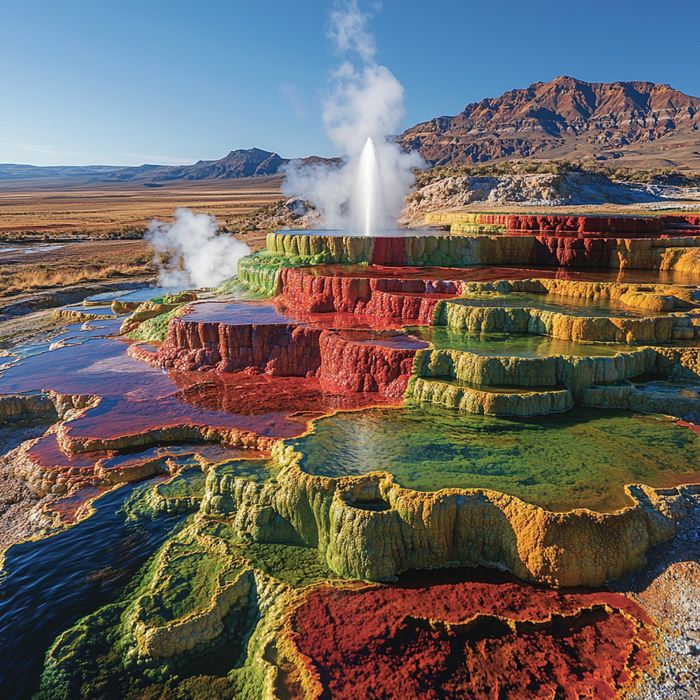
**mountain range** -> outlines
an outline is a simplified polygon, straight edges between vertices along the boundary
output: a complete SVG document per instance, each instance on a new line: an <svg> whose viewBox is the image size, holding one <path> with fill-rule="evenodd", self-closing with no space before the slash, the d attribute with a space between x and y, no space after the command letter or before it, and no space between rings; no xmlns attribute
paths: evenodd
<svg viewBox="0 0 700 700"><path fill-rule="evenodd" d="M564 75L549 82L535 83L528 88L512 90L500 96L469 104L457 116L443 116L415 125L395 138L405 150L416 150L432 165L485 163L489 161L570 159L644 168L671 167L700 170L700 100L665 85L646 82L588 83ZM232 151L222 159L178 166L146 165L135 167L99 166L39 166L0 164L0 181L109 182L138 183L154 187L167 182L232 179L273 175L289 160L273 152L253 148ZM328 159L312 156L301 161L339 163L339 158Z"/></svg>
<svg viewBox="0 0 700 700"><path fill-rule="evenodd" d="M271 175L276 174L281 166L290 161L273 152L269 152L256 148L231 151L226 157L212 161L199 161L195 164L178 166L146 165L134 167L98 166L39 166L8 164L0 164L0 181L7 180L35 181L39 180L97 182L129 182L156 185L168 182L233 179ZM300 159L302 163L316 162L339 163L339 158L328 159L315 156Z"/></svg>
<svg viewBox="0 0 700 700"><path fill-rule="evenodd" d="M497 98L489 98L469 104L459 115L439 117L410 128L397 138L405 150L417 150L432 165L469 164L518 159L561 159L609 161L632 167L682 167L700 169L700 98L688 96L666 85L644 82L589 83L563 75L547 83L536 83L525 89L512 90Z"/></svg>

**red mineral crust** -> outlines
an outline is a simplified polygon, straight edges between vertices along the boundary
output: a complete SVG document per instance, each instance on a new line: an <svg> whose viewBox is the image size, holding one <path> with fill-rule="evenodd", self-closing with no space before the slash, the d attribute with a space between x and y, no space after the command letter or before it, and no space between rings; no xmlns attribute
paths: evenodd
<svg viewBox="0 0 700 700"><path fill-rule="evenodd" d="M533 700L537 698L602 699L619 697L619 690L632 687L650 661L649 643L652 639L650 621L642 609L625 596L606 592L553 591L535 588L497 574L454 572L414 575L417 581L352 590L324 586L313 590L291 616L287 627L298 657L306 696L328 698L391 698L431 700L453 698Z"/></svg>
<svg viewBox="0 0 700 700"><path fill-rule="evenodd" d="M688 235L695 235L693 230L700 227L700 217L692 215L681 215L652 217L614 216L533 215L480 214L476 216L476 224L505 226L509 233L522 233L529 234L538 233L561 237L602 237L615 238L638 237L656 237L663 234Z"/></svg>
<svg viewBox="0 0 700 700"><path fill-rule="evenodd" d="M536 264L571 267L608 267L612 248L614 248L616 243L615 239L605 238L570 238L555 236L541 236L536 238Z"/></svg>
<svg viewBox="0 0 700 700"><path fill-rule="evenodd" d="M467 281L488 282L503 280L521 280L533 278L560 279L592 282L673 283L674 277L667 272L658 270L591 268L579 270L562 267L541 266L519 267L479 265L462 268L424 267L401 267L346 265L321 265L308 268L297 268L294 272L317 277L341 277L390 280L394 279L409 280L421 280L426 284L431 281L444 281L463 282ZM291 303L295 309L301 305ZM294 315L300 320L297 310ZM688 283L694 282L689 278Z"/></svg>
<svg viewBox="0 0 700 700"><path fill-rule="evenodd" d="M185 316L170 320L166 340L157 353L156 364L165 368L191 371L203 368L216 368L224 372L233 372L253 368L283 376L303 376L319 367L318 339L321 329L289 324L238 324L198 322Z"/></svg>
<svg viewBox="0 0 700 700"><path fill-rule="evenodd" d="M175 380L183 384L183 389L177 394L180 401L207 411L256 415L285 414L304 427L314 417L331 413L338 409L349 410L381 404L394 403L375 394L362 392L355 393L346 390L332 391L318 378L283 377L243 372L228 374L215 372L206 375L206 381L201 381L201 376L189 374L174 375Z"/></svg>
<svg viewBox="0 0 700 700"><path fill-rule="evenodd" d="M371 259L370 262L375 265L383 265L387 264L394 265L407 265L406 241L403 237L378 237L373 240Z"/></svg>
<svg viewBox="0 0 700 700"><path fill-rule="evenodd" d="M256 323L248 310L234 309L227 318L224 304L210 304L217 320L209 320L211 310L201 311L194 305L192 313L170 320L166 341L156 352L135 345L129 348L129 356L172 371L216 370L221 373L262 372L269 376L311 378L320 372L325 390L334 393L378 392L390 398L398 398L403 395L412 370L413 359L417 350L429 346L425 343L397 333L390 334L358 329L352 319L363 315L351 314L348 310L361 308L371 317L397 319L425 324L431 321L435 305L439 299L455 296L437 291L425 293L426 285L435 290L455 290L454 282L389 279L372 279L371 284L390 291L375 290L363 296L362 283L369 289L369 281L365 279L324 277L299 274L289 276L292 302L302 298L305 291L317 287L317 300L322 294L328 302L306 304L300 315L308 317L307 323L295 324L291 319L286 323ZM340 333L324 328L327 324L338 320L344 314L352 330ZM421 289L422 294L403 292L407 288ZM336 307L340 310L319 312L319 308Z"/></svg>
<svg viewBox="0 0 700 700"><path fill-rule="evenodd" d="M387 277L323 276L296 269L286 269L281 271L283 290L282 301L289 310L295 314L300 312L319 313L341 312L390 318L422 323L430 323L435 305L440 298L451 298L462 293L464 286L462 280L440 279L424 279Z"/></svg>
<svg viewBox="0 0 700 700"><path fill-rule="evenodd" d="M537 232L560 236L583 234L592 235L616 234L611 237L639 236L659 234L664 229L664 221L659 217L612 217L549 215L514 215L504 217L507 230L518 231Z"/></svg>
<svg viewBox="0 0 700 700"><path fill-rule="evenodd" d="M321 365L319 374L324 386L340 391L361 392L378 392L389 397L400 399L404 396L408 382L412 374L413 362L417 349L429 347L428 343L400 336L388 337L384 340L377 338L368 338L368 333L347 331L340 333L324 331L321 336Z"/></svg>

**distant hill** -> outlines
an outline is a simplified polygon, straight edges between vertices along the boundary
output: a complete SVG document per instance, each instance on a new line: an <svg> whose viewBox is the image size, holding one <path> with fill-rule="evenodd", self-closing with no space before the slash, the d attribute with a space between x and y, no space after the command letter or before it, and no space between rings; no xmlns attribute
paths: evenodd
<svg viewBox="0 0 700 700"><path fill-rule="evenodd" d="M562 75L549 83L536 83L525 89L512 90L497 98L491 98L470 104L457 116L443 116L410 128L398 137L398 141L406 150L417 150L433 165L476 163L517 159L564 159L610 161L630 167L683 167L700 170L700 98L688 96L669 86L646 82L589 83Z"/></svg>
<svg viewBox="0 0 700 700"><path fill-rule="evenodd" d="M275 153L269 152L256 148L245 150L239 150L231 151L226 157L212 161L199 161L193 165L179 166L153 166L147 165L131 168L125 168L104 176L103 181L133 181L156 182L204 180L211 179L231 179L269 175L275 174L285 160Z"/></svg>
<svg viewBox="0 0 700 700"><path fill-rule="evenodd" d="M155 165L145 165L134 167L100 166L39 166L8 164L0 164L0 181L13 181L92 182L130 182L147 184L183 181L234 179L272 175L276 174L281 166L290 161L275 153L253 148L231 151L226 157L212 161L199 161L192 165L169 166ZM303 163L312 162L339 163L340 159L336 158L328 159L315 156L301 159Z"/></svg>
<svg viewBox="0 0 700 700"><path fill-rule="evenodd" d="M50 180L83 181L90 179L102 178L120 169L118 166L37 166L18 164L0 164L0 181L7 180L24 180L28 181L37 180ZM159 166L145 166L154 168Z"/></svg>

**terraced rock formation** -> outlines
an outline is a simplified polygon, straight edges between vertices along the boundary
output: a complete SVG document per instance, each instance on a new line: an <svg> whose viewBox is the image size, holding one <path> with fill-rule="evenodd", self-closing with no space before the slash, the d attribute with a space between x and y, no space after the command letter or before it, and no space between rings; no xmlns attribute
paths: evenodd
<svg viewBox="0 0 700 700"><path fill-rule="evenodd" d="M617 698L632 689L652 663L653 621L626 598L601 591L567 591L572 586L597 587L643 566L650 547L669 539L700 496L700 291L692 221L503 218L494 214L468 225L506 229L368 238L299 232L270 235L268 250L240 261L239 275L205 299L113 300L114 317L76 328L55 345L10 360L1 379L0 417L6 425L41 418L48 431L11 452L15 474L46 501L46 532L80 533L94 500L128 492L119 514L139 526L172 518L172 529L122 595L81 620L67 620L46 659L38 698L71 698L111 688L122 697L348 697L357 692L415 697L488 696L492 689L534 697L569 692ZM464 574L463 566L496 568L511 574ZM366 672L370 661L382 674Z"/></svg>

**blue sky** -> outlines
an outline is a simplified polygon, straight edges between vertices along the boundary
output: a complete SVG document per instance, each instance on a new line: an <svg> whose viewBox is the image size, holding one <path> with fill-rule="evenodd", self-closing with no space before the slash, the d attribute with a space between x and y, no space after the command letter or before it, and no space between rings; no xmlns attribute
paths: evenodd
<svg viewBox="0 0 700 700"><path fill-rule="evenodd" d="M321 106L331 70L340 62L326 36L331 0L120 0L116 2L49 0L0 0L0 162L54 165L185 163L222 157L232 149L258 147L289 157L336 154L322 131ZM435 116L458 114L466 104L565 74L588 81L643 80L665 83L688 94L700 96L700 73L697 49L700 32L700 0L588 0L581 2L538 0L438 1L384 0L378 10L376 3L359 0L360 8L373 12L369 26L378 44L377 61L393 72L406 90L406 127Z"/></svg>

